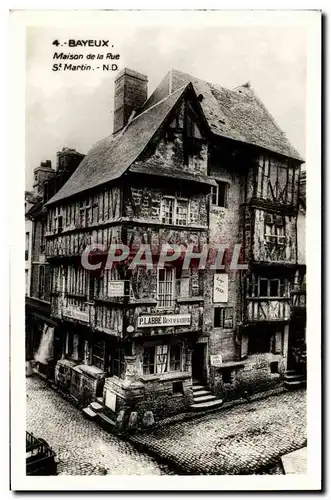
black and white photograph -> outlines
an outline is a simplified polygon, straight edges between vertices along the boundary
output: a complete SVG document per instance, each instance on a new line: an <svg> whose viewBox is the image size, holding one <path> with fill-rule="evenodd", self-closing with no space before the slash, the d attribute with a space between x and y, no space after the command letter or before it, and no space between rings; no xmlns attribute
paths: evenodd
<svg viewBox="0 0 331 500"><path fill-rule="evenodd" d="M188 489L194 489L193 476L212 481L212 489L305 489L319 489L320 471L320 325L317 317L307 324L308 310L319 309L319 257L314 249L321 219L309 217L310 209L320 216L320 160L310 145L319 133L307 126L312 78L321 78L311 65L311 57L319 59L320 11L275 11L209 12L95 11L80 17L79 12L70 11L61 17L45 12L27 21L24 36L24 242L24 285L20 334L12 329L11 342L20 345L21 358L11 361L22 370L20 401L22 421L13 443L20 442L20 473L12 465L15 489L56 489L67 483L66 489L113 489L116 476L140 477L135 486L119 479L116 489L150 489L148 482L154 478L154 489L168 489L165 482L186 481ZM242 485L235 476L246 477ZM315 439L308 429L315 426Z"/></svg>

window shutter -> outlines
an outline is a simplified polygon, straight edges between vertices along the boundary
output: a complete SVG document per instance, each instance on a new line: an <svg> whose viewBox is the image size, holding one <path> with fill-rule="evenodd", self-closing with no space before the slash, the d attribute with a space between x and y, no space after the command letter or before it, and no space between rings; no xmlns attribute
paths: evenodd
<svg viewBox="0 0 331 500"><path fill-rule="evenodd" d="M241 357L242 359L247 357L248 355L248 335L244 334L242 334L241 339Z"/></svg>
<svg viewBox="0 0 331 500"><path fill-rule="evenodd" d="M282 332L277 332L275 333L274 346L274 353L276 354L280 354L282 351Z"/></svg>

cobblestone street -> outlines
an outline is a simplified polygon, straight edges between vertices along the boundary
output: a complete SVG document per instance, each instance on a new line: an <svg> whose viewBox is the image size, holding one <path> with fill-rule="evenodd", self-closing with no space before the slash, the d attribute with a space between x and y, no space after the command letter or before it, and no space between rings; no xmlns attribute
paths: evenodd
<svg viewBox="0 0 331 500"><path fill-rule="evenodd" d="M38 437L44 438L54 450L57 456L59 474L82 475L124 474L147 475L174 474L173 469L159 463L155 460L172 464L185 474L282 474L278 459L282 456L306 445L306 390L285 393L242 405L213 414L198 416L193 420L180 422L158 428L151 432L131 436L131 444L103 430L94 422L86 420L78 410L54 391L42 380L36 377L26 378L27 396L27 429ZM156 460L150 457L146 452L155 456Z"/></svg>
<svg viewBox="0 0 331 500"><path fill-rule="evenodd" d="M30 377L26 379L27 401L27 419L26 428L36 436L44 438L56 453L58 462L58 473L69 475L101 475L105 474L120 475L132 474L137 475L159 475L172 473L167 467L159 465L156 461L144 453L140 453L130 444L102 430L96 423L86 420L78 409L65 400L48 386L44 381L36 377Z"/></svg>
<svg viewBox="0 0 331 500"><path fill-rule="evenodd" d="M294 392L288 392L226 410L210 415L198 417L193 421L182 422L156 429L152 433L133 436L132 440L143 449L147 449L154 454L175 463L189 474L263 474L267 473L278 474L282 473L278 465L279 458L283 455L306 445L306 390L299 390Z"/></svg>

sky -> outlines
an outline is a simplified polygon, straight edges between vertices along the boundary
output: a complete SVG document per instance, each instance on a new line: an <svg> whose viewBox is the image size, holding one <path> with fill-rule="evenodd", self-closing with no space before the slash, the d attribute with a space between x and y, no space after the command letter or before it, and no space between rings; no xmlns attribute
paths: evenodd
<svg viewBox="0 0 331 500"><path fill-rule="evenodd" d="M148 89L150 94L169 70L174 68L210 82L231 88L249 81L254 90L267 107L300 155L305 158L306 100L306 33L304 27L296 26L189 26L126 26L114 25L110 28L104 26L71 28L40 27L28 28L26 52L26 189L32 189L33 171L43 161L50 159L54 168L56 163L56 152L65 147L71 147L85 155L94 143L112 133L114 86L116 72L98 71L52 71L53 64L62 62L53 60L53 52L92 54L112 52L120 55L118 69L128 67L148 75ZM51 45L54 40L64 41L70 39L108 40L112 48L71 48ZM84 61L61 61L76 64L88 62Z"/></svg>

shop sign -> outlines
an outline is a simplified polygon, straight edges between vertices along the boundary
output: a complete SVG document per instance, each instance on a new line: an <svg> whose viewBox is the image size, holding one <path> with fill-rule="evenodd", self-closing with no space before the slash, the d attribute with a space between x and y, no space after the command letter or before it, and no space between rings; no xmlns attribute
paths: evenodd
<svg viewBox="0 0 331 500"><path fill-rule="evenodd" d="M138 328L147 328L179 326L189 326L191 323L191 314L178 314L176 315L160 315L140 316L138 319Z"/></svg>
<svg viewBox="0 0 331 500"><path fill-rule="evenodd" d="M216 354L218 355L211 355L210 358L211 366L215 367L219 367L222 366L222 355L220 354Z"/></svg>
<svg viewBox="0 0 331 500"><path fill-rule="evenodd" d="M78 309L67 308L63 308L63 316L73 319L75 319L84 322L89 322L89 313L84 311L76 310Z"/></svg>
<svg viewBox="0 0 331 500"><path fill-rule="evenodd" d="M116 280L112 280L109 285L108 292L108 296L111 297L124 297L125 295L125 281Z"/></svg>
<svg viewBox="0 0 331 500"><path fill-rule="evenodd" d="M220 274L215 273L214 276L214 285L213 302L216 303L224 302L228 302L228 274L224 273L220 273Z"/></svg>

